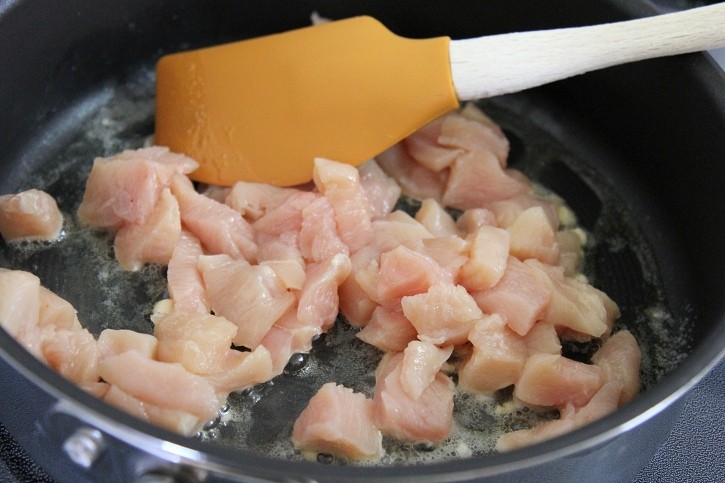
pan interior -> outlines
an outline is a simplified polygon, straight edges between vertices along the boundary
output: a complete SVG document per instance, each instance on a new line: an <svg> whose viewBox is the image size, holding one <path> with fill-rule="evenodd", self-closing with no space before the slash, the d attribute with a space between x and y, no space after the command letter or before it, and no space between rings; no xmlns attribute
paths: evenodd
<svg viewBox="0 0 725 483"><path fill-rule="evenodd" d="M588 233L585 273L593 285L609 294L623 311L616 327L632 330L643 350L642 387L645 391L675 368L690 351L692 325L685 320L688 313L673 315L648 234L648 223L655 223L660 215L626 188L633 185L620 154L595 134L582 119L549 102L538 90L494 99L480 105L504 129L512 144L509 164L560 195L578 216L579 223ZM167 297L164 267L148 266L136 273L120 271L114 259L111 233L80 227L75 217L92 160L128 148L140 148L153 133L153 71L148 67L139 68L121 84L103 85L58 117L46 133L41 150L35 143L13 167L0 188L3 193L37 187L54 196L65 216L64 236L55 243L0 244L0 264L4 267L31 271L39 276L43 284L71 302L77 308L80 320L96 336L105 328L126 328L149 333L154 329L149 319L154 302ZM355 331L339 320L332 331L315 342L312 354L293 358L285 373L270 382L233 395L227 408L197 436L203 440L289 459L302 459L289 440L293 421L313 394L324 382L335 381L371 396L374 383L374 369L382 354L355 338ZM523 427L533 417L549 417L532 411L518 411L505 418L494 418L494 405L508 395L504 392L493 398L480 398L464 394L456 394L455 437L437 447L410 447L385 440L387 454L383 464L428 462L490 452L497 437L506 429ZM580 346L572 344L565 349L574 357L586 357L597 345Z"/></svg>

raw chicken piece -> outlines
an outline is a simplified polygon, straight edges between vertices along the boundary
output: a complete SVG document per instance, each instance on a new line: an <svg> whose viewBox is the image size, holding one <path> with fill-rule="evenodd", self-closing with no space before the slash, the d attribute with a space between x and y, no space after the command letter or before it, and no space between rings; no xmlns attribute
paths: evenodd
<svg viewBox="0 0 725 483"><path fill-rule="evenodd" d="M302 221L298 241L301 254L307 260L313 262L321 262L337 254L349 255L350 250L343 242L338 235L333 207L326 197L318 197L302 210Z"/></svg>
<svg viewBox="0 0 725 483"><path fill-rule="evenodd" d="M223 317L214 316L209 314L191 313L175 310L155 321L154 334L158 341L157 357L159 361L170 362L179 362L190 372L198 374L211 374L221 372L224 368L224 361L227 353L230 349L232 340L237 332L237 326Z"/></svg>
<svg viewBox="0 0 725 483"><path fill-rule="evenodd" d="M77 384L97 382L99 378L98 365L98 348L95 338L85 329L59 329L54 332L53 336L44 340L41 347L41 351L48 365L67 379Z"/></svg>
<svg viewBox="0 0 725 483"><path fill-rule="evenodd" d="M224 199L225 204L237 211L246 219L252 221L256 220L268 212L273 210L282 204L292 196L299 192L297 189L280 187L268 184L239 181L234 184L229 192Z"/></svg>
<svg viewBox="0 0 725 483"><path fill-rule="evenodd" d="M260 345L251 352L244 352L228 349L224 357L221 371L213 374L203 376L215 389L219 395L220 400L225 399L228 393L242 390L248 387L268 381L274 377L271 354L264 346Z"/></svg>
<svg viewBox="0 0 725 483"><path fill-rule="evenodd" d="M379 251L374 246L367 246L359 250L350 256L351 264L351 273L340 286L338 290L340 311L351 325L357 327L362 327L367 324L378 304L372 300L368 294L358 282L356 274L371 262L376 260L379 255Z"/></svg>
<svg viewBox="0 0 725 483"><path fill-rule="evenodd" d="M276 235L268 234L258 231L255 238L258 246L257 257L257 262L260 263L264 261L293 261L302 266L306 265L298 246L299 232L289 231Z"/></svg>
<svg viewBox="0 0 725 483"><path fill-rule="evenodd" d="M456 345L466 342L468 334L476 320L480 319L484 315L474 300L464 287L451 284L435 284L425 293L403 297L401 302L404 315L416 327L420 340L430 342L437 345Z"/></svg>
<svg viewBox="0 0 725 483"><path fill-rule="evenodd" d="M439 442L449 435L452 423L453 401L453 384L445 374L439 371L433 381L415 401L400 386L403 357L402 353L384 355L376 371L375 395L373 399L376 424L383 433L405 442Z"/></svg>
<svg viewBox="0 0 725 483"><path fill-rule="evenodd" d="M349 257L343 254L338 254L321 263L308 265L305 282L299 296L297 319L303 325L320 328L323 332L328 330L334 323L339 311L339 303L338 288L351 272L351 263Z"/></svg>
<svg viewBox="0 0 725 483"><path fill-rule="evenodd" d="M328 454L352 460L377 457L382 454L382 435L373 422L373 403L363 395L336 383L328 383L323 385L313 397L294 423L292 438L294 445L302 450Z"/></svg>
<svg viewBox="0 0 725 483"><path fill-rule="evenodd" d="M556 228L560 224L557 212L556 206L553 201L541 198L529 193L525 193L511 198L500 200L494 200L485 204L484 208L493 213L495 218L495 224L500 227L507 228L512 225L518 216L524 211L532 207L539 207L543 209L552 227Z"/></svg>
<svg viewBox="0 0 725 483"><path fill-rule="evenodd" d="M233 340L234 344L255 349L269 329L296 301L295 296L284 289L273 269L262 265L251 265L243 260L234 260L224 254L215 256L200 256L199 266L207 291L211 306L215 314L226 318L238 326L239 330Z"/></svg>
<svg viewBox="0 0 725 483"><path fill-rule="evenodd" d="M533 268L525 264L514 257L509 257L506 264L506 269L502 277L496 285L489 289L472 294L478 305L485 313L501 315L512 330L520 335L526 335L538 320L542 319L551 299L551 290L550 285L546 283L535 273Z"/></svg>
<svg viewBox="0 0 725 483"><path fill-rule="evenodd" d="M188 173L195 168L196 162L182 155L171 153L167 148L153 147L136 150L127 150L108 158L96 158L88 178L82 202L78 209L78 216L81 221L91 226L97 227L118 228L127 222L142 224L152 212L162 190L169 185L172 177L176 174Z"/></svg>
<svg viewBox="0 0 725 483"><path fill-rule="evenodd" d="M497 284L504 275L509 255L509 245L510 239L508 231L492 226L481 226L471 238L469 250L469 258L460 269L458 282L471 292L483 290L490 288Z"/></svg>
<svg viewBox="0 0 725 483"><path fill-rule="evenodd" d="M460 115L466 119L477 122L480 125L474 128L469 125L464 126L453 116L448 117L443 136L442 143L449 143L445 138L460 139L461 135L459 129L468 129L475 138L471 140L474 143L479 143L486 146L486 148L494 153L500 161L503 167L506 163L510 148L509 142L505 134L498 125L491 119L477 106L473 103L469 102L460 111ZM458 144L464 144L459 141Z"/></svg>
<svg viewBox="0 0 725 483"><path fill-rule="evenodd" d="M17 270L11 270L0 268L0 325L12 336L17 338L26 333L31 333L38 326L40 306L40 280L34 275L28 272Z"/></svg>
<svg viewBox="0 0 725 483"><path fill-rule="evenodd" d="M269 235L278 236L287 233L294 233L298 234L302 226L303 218L303 210L318 198L320 194L302 191L298 191L286 198L284 202L269 210L261 217L254 222L253 226L256 231Z"/></svg>
<svg viewBox="0 0 725 483"><path fill-rule="evenodd" d="M519 379L527 357L527 348L522 338L507 327L505 322L499 315L488 315L476 322L468 337L473 345L473 349L468 358L459 366L458 373L460 387L468 390L489 393L512 385Z"/></svg>
<svg viewBox="0 0 725 483"><path fill-rule="evenodd" d="M463 149L453 149L439 143L443 127L453 115L441 117L420 128L401 142L409 155L424 167L434 172L439 172L447 168L451 165L458 155L462 153Z"/></svg>
<svg viewBox="0 0 725 483"><path fill-rule="evenodd" d="M381 255L378 277L376 282L377 300L385 301L392 300L405 296L425 293L431 286L441 283L452 284L453 280L450 273L442 268L432 259L420 253L415 252L401 245Z"/></svg>
<svg viewBox="0 0 725 483"><path fill-rule="evenodd" d="M288 290L301 290L304 285L306 276L305 271L305 266L300 262L293 260L279 259L281 260L265 260L259 263L259 265L269 267L274 271L283 287Z"/></svg>
<svg viewBox="0 0 725 483"><path fill-rule="evenodd" d="M442 200L443 205L463 210L482 207L489 202L513 197L530 191L530 186L510 174L509 170L502 169L498 159L491 151L471 151L458 156L451 169Z"/></svg>
<svg viewBox="0 0 725 483"><path fill-rule="evenodd" d="M434 238L433 234L428 231L425 227L412 217L403 211L397 210L382 219L374 221L372 225L374 234L373 245L378 248L379 253L388 251L407 241L413 241L423 239L430 239Z"/></svg>
<svg viewBox="0 0 725 483"><path fill-rule="evenodd" d="M77 312L73 306L67 301L46 288L40 285L39 290L39 312L38 327L53 326L60 329L81 329L80 323L77 317Z"/></svg>
<svg viewBox="0 0 725 483"><path fill-rule="evenodd" d="M445 348L440 348L430 343L414 340L409 343L405 349L400 374L400 385L404 392L412 399L417 400L429 385L430 386L436 378L442 366L452 354L453 346L449 346Z"/></svg>
<svg viewBox="0 0 725 483"><path fill-rule="evenodd" d="M401 187L402 193L417 199L431 198L441 202L443 193L449 174L449 169L436 172L429 170L409 155L402 143L397 143L376 157L376 161L384 171L395 179Z"/></svg>
<svg viewBox="0 0 725 483"><path fill-rule="evenodd" d="M6 241L27 240L53 240L59 237L63 224L63 217L53 197L43 191L32 189L16 194L0 195L0 233Z"/></svg>
<svg viewBox="0 0 725 483"><path fill-rule="evenodd" d="M372 240L371 211L370 203L361 184L358 171L355 167L322 158L316 158L314 162L313 179L316 187L330 202L333 208L337 225L337 230L342 241L349 247L351 254L366 245Z"/></svg>
<svg viewBox="0 0 725 483"><path fill-rule="evenodd" d="M385 352L401 352L407 347L409 342L415 340L418 334L416 329L402 313L388 309L382 306L377 306L372 313L369 321L356 336L365 342L372 345Z"/></svg>
<svg viewBox="0 0 725 483"><path fill-rule="evenodd" d="M578 273L584 257L583 246L586 241L586 234L580 229L566 229L555 232L560 251L560 255L558 265L564 269L565 276L572 277Z"/></svg>
<svg viewBox="0 0 725 483"><path fill-rule="evenodd" d="M401 194L401 189L396 181L382 170L375 160L369 160L358 167L361 185L370 204L371 219L374 220L382 218L392 212Z"/></svg>
<svg viewBox="0 0 725 483"><path fill-rule="evenodd" d="M543 314L542 320L555 325L559 329L564 328L571 329L579 339L587 340L593 337L604 337L611 331L614 321L619 315L619 310L615 303L603 292L584 282L563 275L563 269L544 264L535 259L530 259L523 262L528 266L535 269L532 273L536 274L540 281L549 286L551 293L551 299Z"/></svg>
<svg viewBox="0 0 725 483"><path fill-rule="evenodd" d="M472 234L477 232L480 227L485 226L496 226L496 219L493 212L484 208L474 208L472 209L466 210L460 215L456 221L457 228L461 232L463 236Z"/></svg>
<svg viewBox="0 0 725 483"><path fill-rule="evenodd" d="M121 354L127 351L132 350L139 352L143 357L155 360L159 341L152 335L133 331L125 329L105 329L100 334L97 341L99 361Z"/></svg>
<svg viewBox="0 0 725 483"><path fill-rule="evenodd" d="M641 352L635 337L627 330L620 330L606 340L602 346L592 357L592 362L602 369L603 377L606 382L617 382L622 384L621 397L619 401L620 405L628 402L638 394L640 385Z"/></svg>
<svg viewBox="0 0 725 483"><path fill-rule="evenodd" d="M536 353L561 354L562 346L555 327L549 323L539 322L534 324L532 328L528 331L524 337L528 354L531 355Z"/></svg>
<svg viewBox="0 0 725 483"><path fill-rule="evenodd" d="M287 317L292 317L296 319L296 311L289 311L289 316L285 315L270 329L262 340L260 346L264 346L269 352L271 360L271 371L272 377L282 374L289 361L291 356L298 353L307 353L311 350L313 338L321 333L321 328L314 326L305 326L301 325L285 326Z"/></svg>
<svg viewBox="0 0 725 483"><path fill-rule="evenodd" d="M179 204L182 224L190 232L198 238L209 253L214 254L225 254L238 259L254 260L257 248L254 242L254 235L250 224L236 211L224 204L215 201L196 192L188 178L178 175L173 178L171 185L171 189Z"/></svg>
<svg viewBox="0 0 725 483"><path fill-rule="evenodd" d="M616 410L621 387L618 383L607 383L596 393L586 405L578 410L572 407L563 410L560 419L543 422L532 428L514 431L503 435L497 443L496 448L500 452L508 451L541 442L572 431L582 426L602 417Z"/></svg>
<svg viewBox="0 0 725 483"><path fill-rule="evenodd" d="M145 222L141 224L128 223L121 227L117 233L114 242L114 249L116 258L121 268L125 270L134 271L140 270L146 262L167 265L179 240L181 229L181 222L178 202L169 189L165 188L161 193L158 201Z"/></svg>
<svg viewBox="0 0 725 483"><path fill-rule="evenodd" d="M203 422L199 417L188 412L159 407L134 397L130 395L115 385L111 385L103 397L104 401L130 414L139 418L183 435L191 436L196 433L201 426Z"/></svg>
<svg viewBox="0 0 725 483"><path fill-rule="evenodd" d="M458 280L461 267L469 260L469 242L455 235L445 237L410 240L403 242L403 246L428 257L435 261L439 266L450 274L452 280Z"/></svg>
<svg viewBox="0 0 725 483"><path fill-rule="evenodd" d="M526 361L514 391L515 397L527 404L538 406L550 406L562 408L568 404L578 407L584 406L602 386L604 382L602 372L599 367L578 362L559 355L539 353L530 356Z"/></svg>
<svg viewBox="0 0 725 483"><path fill-rule="evenodd" d="M210 313L210 304L207 297L202 276L197 267L198 259L203 253L201 242L193 235L187 231L182 229L177 244L174 249L167 270L167 278L169 295L173 301L175 309L189 312Z"/></svg>
<svg viewBox="0 0 725 483"><path fill-rule="evenodd" d="M538 206L525 209L507 229L510 235L510 254L522 260L534 257L544 263L554 265L559 262L560 252L555 229L550 223L542 207Z"/></svg>
<svg viewBox="0 0 725 483"><path fill-rule="evenodd" d="M118 387L130 395L143 401L160 407L188 412L204 421L214 418L224 401L217 394L212 384L202 376L189 373L180 363L168 363L148 359L136 351L132 350L100 360L98 364L98 371L103 380Z"/></svg>
<svg viewBox="0 0 725 483"><path fill-rule="evenodd" d="M453 235L458 235L458 231L456 223L451 215L434 199L430 198L423 200L420 208L415 215L415 219L419 222L432 234L436 237L443 237Z"/></svg>

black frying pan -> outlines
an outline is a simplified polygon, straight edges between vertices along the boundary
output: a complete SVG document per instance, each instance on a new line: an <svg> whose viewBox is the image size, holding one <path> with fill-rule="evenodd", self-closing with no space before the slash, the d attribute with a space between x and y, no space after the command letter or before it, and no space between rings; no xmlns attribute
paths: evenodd
<svg viewBox="0 0 725 483"><path fill-rule="evenodd" d="M317 367L316 378L293 372L232 400L233 409L248 419L203 435L208 441L183 438L151 427L102 404L61 379L21 350L4 332L0 333L2 421L52 474L75 468L80 478L126 481L149 471L179 472L186 478L247 478L343 480L392 479L461 479L491 476L497 481L525 479L583 481L599 468L613 481L627 480L648 461L668 432L680 406L675 400L721 357L725 330L724 258L720 254L725 232L722 189L725 184L725 78L707 57L691 55L617 67L512 96L489 100L482 107L504 127L512 142L511 163L565 198L597 242L590 246L586 271L595 285L610 294L622 310L621 325L633 331L643 345L643 395L610 417L563 437L506 455L477 455L469 459L419 466L392 461L382 467L364 468L294 461L294 456L275 457L277 435L288 434L294 417L320 384L329 378L369 391L369 379L340 369L344 346L368 351L342 326L319 342L306 364ZM656 12L651 3L617 0L591 2L522 0L383 2L195 1L53 2L5 2L0 8L0 109L5 119L0 130L0 193L40 186L56 197L67 216L66 238L58 245L19 248L0 244L0 266L30 270L79 309L79 317L94 334L107 327L151 331L148 317L153 303L163 296L163 270L152 266L137 274L120 273L113 263L109 235L80 231L73 218L93 157L140 145L153 131L153 62L163 53L283 30L307 24L312 9L335 19L363 13L376 16L401 35L426 37L447 34L457 39L503 32L602 23ZM100 429L107 447L87 471L71 464L61 446L80 426ZM376 354L371 350L368 364L373 368Z"/></svg>

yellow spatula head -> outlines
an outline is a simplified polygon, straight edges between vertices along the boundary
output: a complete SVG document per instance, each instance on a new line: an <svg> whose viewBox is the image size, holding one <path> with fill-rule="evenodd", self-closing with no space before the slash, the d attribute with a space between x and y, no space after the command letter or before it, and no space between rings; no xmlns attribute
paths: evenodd
<svg viewBox="0 0 725 483"><path fill-rule="evenodd" d="M447 37L419 40L403 38L393 34L370 16L349 19L249 40L165 56L157 63L156 143L193 157L201 164L191 177L206 183L230 185L239 180L270 183L288 187L311 180L314 157L323 157L356 165L368 160L428 122L458 106L451 78Z"/></svg>

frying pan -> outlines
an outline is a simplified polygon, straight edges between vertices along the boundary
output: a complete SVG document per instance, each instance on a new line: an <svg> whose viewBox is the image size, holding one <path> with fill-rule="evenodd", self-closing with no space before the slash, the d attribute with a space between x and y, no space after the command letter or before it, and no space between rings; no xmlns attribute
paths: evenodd
<svg viewBox="0 0 725 483"><path fill-rule="evenodd" d="M374 467L313 463L280 451L273 438L288 435L292 420L319 385L330 378L369 391L370 380L356 372L370 370L364 363L346 371L345 348L355 343L354 333L342 325L315 345L312 356L269 384L232 398L228 425L203 431L201 438L185 438L151 426L102 403L51 372L0 330L0 421L51 475L71 475L79 481L148 481L155 476L184 481L313 481L412 480L585 481L597 474L605 481L628 481L647 463L669 432L681 408L683 395L722 357L725 334L725 257L721 257L725 228L722 188L725 184L725 76L705 54L697 54L621 66L487 102L482 107L503 126L512 143L511 164L560 194L577 213L582 226L592 234L585 271L595 285L611 295L622 308L621 326L633 331L643 347L643 394L614 414L562 437L506 454L481 454L427 464L419 453ZM73 218L93 158L142 144L153 131L153 62L164 53L270 33L306 25L313 10L333 19L360 14L375 15L399 35L426 37L445 34L462 38L514 31L604 23L658 12L648 1L422 0L416 2L350 1L217 0L130 0L107 2L89 0L0 2L0 113L0 193L40 187L55 196L66 216L65 237L56 245L0 246L0 266L34 271L47 286L73 303L85 325L95 334L107 327L151 331L148 318L153 302L164 296L163 269L151 266L134 275L114 269L108 233L83 231ZM457 414L457 424L467 425L468 415Z"/></svg>

